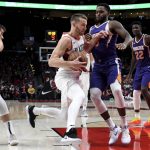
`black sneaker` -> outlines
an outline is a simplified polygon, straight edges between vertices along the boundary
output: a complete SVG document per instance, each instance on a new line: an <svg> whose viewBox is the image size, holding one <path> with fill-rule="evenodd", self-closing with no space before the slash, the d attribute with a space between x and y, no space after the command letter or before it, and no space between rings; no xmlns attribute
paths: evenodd
<svg viewBox="0 0 150 150"><path fill-rule="evenodd" d="M34 128L35 128L35 120L37 116L37 114L36 116L33 112L33 110L35 106L33 106L27 105L26 107L26 111L27 117L31 126Z"/></svg>
<svg viewBox="0 0 150 150"><path fill-rule="evenodd" d="M68 132L65 133L63 139L62 137L61 142L65 143L70 144L73 142L75 142L80 143L81 141L81 139L77 137L77 130L75 128L71 128Z"/></svg>

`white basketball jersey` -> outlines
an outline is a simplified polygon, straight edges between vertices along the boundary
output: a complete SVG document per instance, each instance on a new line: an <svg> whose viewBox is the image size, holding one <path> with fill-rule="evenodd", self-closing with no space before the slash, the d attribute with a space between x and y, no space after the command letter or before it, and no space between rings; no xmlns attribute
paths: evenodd
<svg viewBox="0 0 150 150"><path fill-rule="evenodd" d="M83 50L84 42L83 36L80 36L80 39L78 40L68 34L66 34L62 36L65 37L65 36L70 38L72 42L72 47L71 51L76 51L81 52Z"/></svg>
<svg viewBox="0 0 150 150"><path fill-rule="evenodd" d="M83 36L80 36L80 39L78 40L68 34L65 34L61 36L64 37L69 37L71 39L72 45L72 49L69 51L76 51L81 52L83 50L84 44L84 40ZM59 67L58 71L65 70L70 70L72 69L60 68Z"/></svg>

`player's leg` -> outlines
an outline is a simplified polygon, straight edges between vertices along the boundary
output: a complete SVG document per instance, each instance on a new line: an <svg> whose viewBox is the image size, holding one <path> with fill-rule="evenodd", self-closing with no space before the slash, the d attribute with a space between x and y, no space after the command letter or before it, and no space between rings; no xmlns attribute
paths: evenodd
<svg viewBox="0 0 150 150"><path fill-rule="evenodd" d="M110 145L115 143L117 140L119 136L120 132L120 128L116 126L112 119L111 118L108 112L108 110L106 106L102 100L101 97L102 93L102 89L104 89L106 87L107 83L106 84L105 79L102 79L101 74L100 74L96 72L92 72L92 75L90 81L91 87L90 91L91 99L93 102L95 106L98 111L99 115L100 114L107 124L109 126L111 135L110 138L109 143Z"/></svg>
<svg viewBox="0 0 150 150"><path fill-rule="evenodd" d="M133 119L131 119L133 120L128 123L130 125L140 125L141 123L140 109L141 101L141 91L139 90L134 90L133 93L133 105L135 114L133 115L135 115Z"/></svg>
<svg viewBox="0 0 150 150"><path fill-rule="evenodd" d="M68 106L67 97L65 95L67 94L66 91L62 91L61 94L61 109L56 108L52 107L45 108L32 106L31 105L26 106L26 111L29 121L30 125L34 128L35 128L35 120L38 115L44 115L50 117L56 118L62 120L67 120L67 116Z"/></svg>
<svg viewBox="0 0 150 150"><path fill-rule="evenodd" d="M134 77L133 86L134 91L133 92L133 103L135 115L135 117L127 124L132 125L140 125L141 123L140 111L141 99L141 82L142 78L140 74L138 69L137 69Z"/></svg>
<svg viewBox="0 0 150 150"><path fill-rule="evenodd" d="M80 75L80 79L83 90L85 94L85 98L83 102L82 107L81 117L88 117L87 111L85 110L87 110L88 98L89 84L89 76L90 76L89 72L84 72Z"/></svg>
<svg viewBox="0 0 150 150"><path fill-rule="evenodd" d="M122 132L122 136L121 140L123 144L127 144L130 143L131 139L131 136L130 138L128 127L126 115L125 105L124 98L122 92L120 83L119 83L117 79L115 82L110 85L113 95L115 99L115 103L120 117L121 123Z"/></svg>
<svg viewBox="0 0 150 150"><path fill-rule="evenodd" d="M71 102L68 109L68 114L67 125L67 129L65 134L62 140L60 141L65 142L81 141L77 136L77 132L75 126L76 121L79 111L84 99L85 99L85 95L82 89L78 83L75 83L73 84L69 87L68 88L67 96L71 101Z"/></svg>
<svg viewBox="0 0 150 150"><path fill-rule="evenodd" d="M58 87L61 91L61 109L56 108L52 107L45 108L32 106L26 106L26 111L27 117L31 126L34 128L35 128L35 120L38 115L44 115L49 117L58 118L56 119L66 120L67 116L68 107L67 98L67 82L62 78L59 79L59 76L54 77L57 79L58 77L57 83L56 81L57 89Z"/></svg>
<svg viewBox="0 0 150 150"><path fill-rule="evenodd" d="M150 89L149 85L150 87L150 69L148 68L144 73L143 78L142 76L141 88L142 94L148 105L148 106L150 110L150 92L148 90L149 87ZM150 127L150 118L144 123L144 127Z"/></svg>
<svg viewBox="0 0 150 150"><path fill-rule="evenodd" d="M18 143L17 139L16 138L14 129L11 121L10 120L9 113L6 103L2 97L1 96L0 94L0 115L2 120L5 125L7 131L8 139L8 143L12 146L19 144Z"/></svg>
<svg viewBox="0 0 150 150"><path fill-rule="evenodd" d="M121 81L121 67L119 59L116 59L116 65L110 66L107 70L108 75L106 76L108 77L107 80L108 84L109 84L113 94L115 100L115 104L116 106L120 117L122 130L122 136L121 140L123 144L126 144L130 143L131 139L128 128L127 120L126 115L125 102L124 97L122 92L121 83L120 85Z"/></svg>

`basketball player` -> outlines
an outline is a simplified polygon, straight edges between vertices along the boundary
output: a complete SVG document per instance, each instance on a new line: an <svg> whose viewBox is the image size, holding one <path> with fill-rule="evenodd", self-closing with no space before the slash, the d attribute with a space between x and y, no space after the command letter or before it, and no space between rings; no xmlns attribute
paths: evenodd
<svg viewBox="0 0 150 150"><path fill-rule="evenodd" d="M128 75L126 81L130 81L132 76L133 71L136 65L136 70L134 78L133 87L134 88L133 95L133 101L135 114L135 118L130 122L129 121L129 125L140 125L141 123L140 111L141 97L141 92L143 96L147 103L149 108L150 108L150 94L148 90L148 86L150 85L150 35L143 34L142 31L142 26L140 22L134 22L132 25L132 32L135 37L133 39L131 43L132 52L132 56L131 67ZM144 123L144 127L150 127L150 119Z"/></svg>
<svg viewBox="0 0 150 150"><path fill-rule="evenodd" d="M0 115L2 120L6 127L8 138L8 143L12 146L18 145L18 142L16 138L14 129L11 121L10 120L9 112L5 101L4 100L0 94ZM2 25L0 23L0 52L2 52L4 48L3 42L2 40L4 39L3 35L6 30L6 28Z"/></svg>
<svg viewBox="0 0 150 150"><path fill-rule="evenodd" d="M108 20L108 19L110 12L110 6L104 3L102 3L97 5L96 12L96 24L90 28L90 33L93 37L97 32L99 32L103 30L109 33L109 34L110 35L105 38L100 40L93 49L92 52L95 62L92 72L91 77L90 88L91 98L94 103L95 106L102 117L106 122L110 128L111 133L110 136L109 145L113 144L117 141L118 137L122 130L121 142L124 144L129 144L131 140L127 124L127 123L124 98L122 93L121 84L120 85L121 79L120 60L117 56L116 49L117 48L121 50L126 49L127 46L132 39L129 33L125 29L120 22L113 20L112 21ZM121 123L121 128L115 125L115 124L112 120L109 114L106 106L102 100L101 97L102 93L106 88L106 87L110 85L111 90L115 99L115 103L120 117ZM117 38L118 35L122 37L125 41L122 43L116 44Z"/></svg>
<svg viewBox="0 0 150 150"><path fill-rule="evenodd" d="M66 57L70 58L69 57L69 55L73 52L78 52L83 51L85 43L86 42L83 36L86 29L87 23L87 17L83 14L74 14L71 18L71 30L66 34L62 36L48 61L49 66L59 68L58 72L56 73L55 80L56 85L59 90L61 90L61 110L54 108L40 108L32 106L28 106L26 107L27 113L29 116L29 121L32 127L35 127L35 121L36 115L43 115L52 116L59 119L62 118L67 118L67 127L65 135L64 133L64 138L62 138L61 142L71 143L75 141L76 142L80 142L80 140L77 136L77 132L75 126L76 119L80 108L85 98L85 95L82 88L81 87L79 78L82 71L86 71L86 62L80 62L79 60L80 56L74 60L72 61L68 61ZM90 42L94 46L97 41L101 36L105 36L106 35L103 31L103 33L98 34L98 36Z"/></svg>

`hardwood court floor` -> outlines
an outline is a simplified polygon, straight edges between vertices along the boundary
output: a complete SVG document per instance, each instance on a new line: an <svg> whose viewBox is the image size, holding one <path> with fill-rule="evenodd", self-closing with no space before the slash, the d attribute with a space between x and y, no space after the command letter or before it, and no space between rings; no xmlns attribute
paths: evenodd
<svg viewBox="0 0 150 150"><path fill-rule="evenodd" d="M7 139L6 132L4 126L1 121L0 126L0 150L150 150L150 129L141 127L134 127L130 128L131 138L132 136L132 141L129 145L125 146L120 143L120 138L114 146L108 146L109 131L106 124L96 111L91 102L89 102L88 107L88 113L89 117L78 117L77 121L78 133L82 139L82 143L80 146L76 145L63 145L60 143L61 137L65 130L66 122L52 118L40 116L37 120L35 129L32 128L27 121L25 111L25 106L28 104L33 104L37 106L49 107L60 107L60 102L38 103L34 103L14 101L6 101L10 111L17 137L19 141L19 145L12 147L7 144ZM114 108L114 102L110 101L106 101L107 106L109 107L109 111L115 123L119 125L120 120L117 112ZM141 110L141 114L143 122L149 117L150 112L147 107L144 101L142 101L142 106L143 110ZM134 115L132 107L127 110L127 116L128 122ZM86 127L81 128L81 124L85 124L86 122Z"/></svg>

